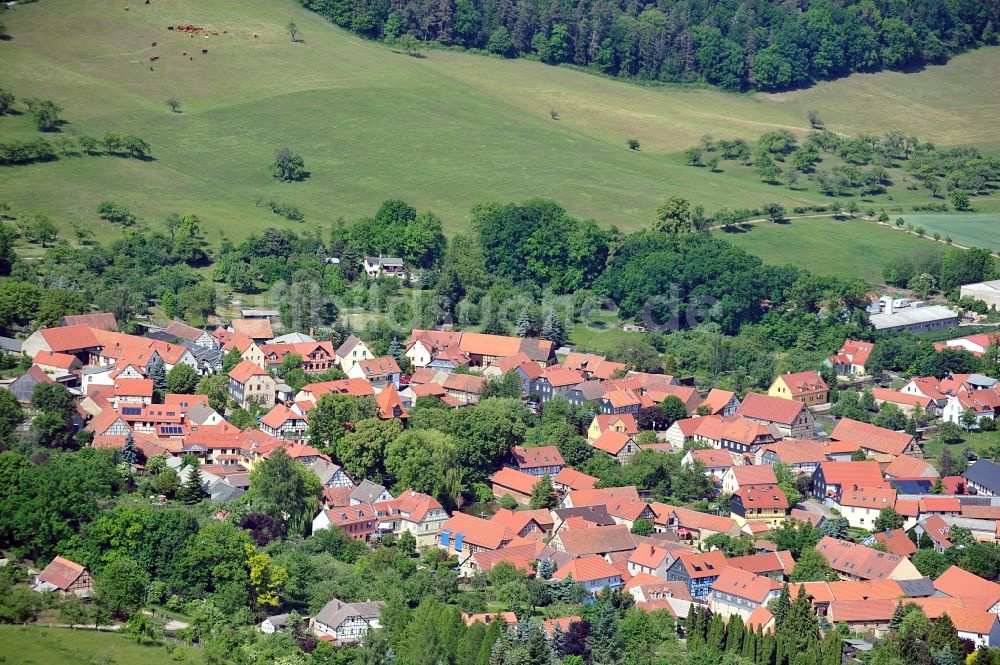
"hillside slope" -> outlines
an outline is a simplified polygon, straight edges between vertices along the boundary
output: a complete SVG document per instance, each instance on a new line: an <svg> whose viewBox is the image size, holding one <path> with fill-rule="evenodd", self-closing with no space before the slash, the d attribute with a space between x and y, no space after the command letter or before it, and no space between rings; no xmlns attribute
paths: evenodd
<svg viewBox="0 0 1000 665"><path fill-rule="evenodd" d="M683 166L678 153L705 135L754 137L774 126L805 131L807 110L819 110L830 129L845 133L899 129L938 143L1000 147L1000 48L981 49L923 73L862 75L780 95L737 96L708 90L649 89L527 61L506 61L460 53L431 51L419 59L344 33L289 0L153 0L150 4L103 1L41 0L4 15L13 40L0 43L0 86L20 97L51 98L63 107L70 133L100 135L109 130L139 134L152 144L155 162L106 157L66 157L55 163L7 168L0 180L0 200L8 200L16 211L44 210L64 228L75 222L109 232L93 211L102 199L123 203L153 224L172 212L196 212L208 226L234 239L271 224L292 224L253 204L261 196L301 206L309 227L373 212L383 199L397 196L440 215L450 233L466 227L470 205L486 199L517 200L538 196L557 199L573 213L631 229L646 223L663 196L680 193L711 210L724 206L749 207L775 198L791 206L824 201L817 194L764 185L749 175L713 174ZM301 153L312 176L304 183L278 184L266 171L274 149L285 144ZM0 118L0 136L35 136L28 116ZM174 24L195 24L220 33L208 39L168 30ZM285 25L295 20L306 43L291 43ZM626 150L626 138L639 139L642 151ZM183 112L175 115L165 103L180 100Z"/></svg>

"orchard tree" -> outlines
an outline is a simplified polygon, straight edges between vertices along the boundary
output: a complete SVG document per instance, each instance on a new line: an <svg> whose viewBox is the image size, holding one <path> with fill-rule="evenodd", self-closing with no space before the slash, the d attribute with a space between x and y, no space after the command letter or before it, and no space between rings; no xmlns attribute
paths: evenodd
<svg viewBox="0 0 1000 665"><path fill-rule="evenodd" d="M283 182L300 181L304 179L307 175L302 157L287 147L281 147L276 150L274 154L274 160L269 167L273 177Z"/></svg>

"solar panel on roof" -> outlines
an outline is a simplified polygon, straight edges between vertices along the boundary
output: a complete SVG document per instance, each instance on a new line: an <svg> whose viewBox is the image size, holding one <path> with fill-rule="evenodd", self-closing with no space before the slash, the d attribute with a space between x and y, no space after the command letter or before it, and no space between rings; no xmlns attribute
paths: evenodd
<svg viewBox="0 0 1000 665"><path fill-rule="evenodd" d="M126 406L122 408L122 415L140 415L142 411L142 407L132 407Z"/></svg>

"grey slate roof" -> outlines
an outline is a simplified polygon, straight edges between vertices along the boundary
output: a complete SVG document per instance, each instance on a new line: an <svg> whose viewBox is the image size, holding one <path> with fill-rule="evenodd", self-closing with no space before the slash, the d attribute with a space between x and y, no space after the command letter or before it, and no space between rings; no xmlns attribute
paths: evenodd
<svg viewBox="0 0 1000 665"><path fill-rule="evenodd" d="M362 341L356 336L352 334L337 348L335 352L336 356L342 358L346 357L355 346Z"/></svg>
<svg viewBox="0 0 1000 665"><path fill-rule="evenodd" d="M906 597L912 598L925 597L930 597L934 595L936 591L930 578L924 577L923 578L908 580L896 580Z"/></svg>
<svg viewBox="0 0 1000 665"><path fill-rule="evenodd" d="M21 353L22 347L22 341L12 338L0 336L0 348L9 353Z"/></svg>
<svg viewBox="0 0 1000 665"><path fill-rule="evenodd" d="M322 484L325 485L331 480L342 467L338 465L321 458L318 458L308 465L311 470L318 476Z"/></svg>
<svg viewBox="0 0 1000 665"><path fill-rule="evenodd" d="M199 403L188 410L186 416L189 422L192 422L196 424L204 424L213 414L217 414L217 412L209 406L205 404Z"/></svg>
<svg viewBox="0 0 1000 665"><path fill-rule="evenodd" d="M980 459L967 469L962 475L969 481L986 488L991 492L995 494L1000 494L1000 466L991 461Z"/></svg>
<svg viewBox="0 0 1000 665"><path fill-rule="evenodd" d="M380 495L386 491L386 488L382 486L365 479L350 493L350 499L361 503L370 504L374 502Z"/></svg>
<svg viewBox="0 0 1000 665"><path fill-rule="evenodd" d="M378 618L385 603L381 601L371 601L355 603L346 603L337 599L333 599L322 608L314 617L315 621L335 629L350 617L355 616L360 616L369 622Z"/></svg>
<svg viewBox="0 0 1000 665"><path fill-rule="evenodd" d="M615 520L611 517L605 505L594 505L556 509L553 512L563 521L571 517L581 517L585 520L599 526L611 526L616 524Z"/></svg>

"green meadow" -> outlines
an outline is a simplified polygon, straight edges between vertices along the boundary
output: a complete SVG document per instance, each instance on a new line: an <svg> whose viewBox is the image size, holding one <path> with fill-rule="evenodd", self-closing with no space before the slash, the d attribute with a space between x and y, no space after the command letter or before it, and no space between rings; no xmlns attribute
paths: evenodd
<svg viewBox="0 0 1000 665"><path fill-rule="evenodd" d="M676 193L711 211L723 207L748 208L775 199L790 207L829 202L816 192L768 185L739 168L716 174L684 165L680 153L705 134L753 139L771 128L807 132L807 111L818 111L830 129L846 134L899 129L940 145L977 145L1000 150L1000 48L979 49L922 72L861 75L781 94L732 95L712 90L635 86L562 67L431 49L418 58L343 32L289 0L154 0L148 5L118 0L46 0L18 7L3 17L13 39L0 43L0 86L20 97L52 99L63 108L66 136L137 133L152 145L154 161L72 154L52 163L3 168L0 196L16 214L38 210L49 214L64 231L75 223L91 229L101 238L118 232L97 218L95 209L104 199L122 203L153 226L172 212L199 214L214 243L222 234L234 240L270 225L297 226L254 204L261 197L300 206L308 230L373 212L384 198L399 197L441 216L449 234L467 229L469 207L482 200L555 199L575 214L633 230L649 222L659 200ZM278 183L267 172L274 150L284 145L301 153L312 176L300 183ZM0 117L0 140L37 135L28 115ZM929 203L929 195L901 189L893 205ZM191 23L219 33L208 38L166 29ZM296 22L306 42L292 44L285 25ZM640 151L626 149L629 137L640 140ZM167 108L170 99L180 102L181 114ZM982 203L1000 209L1000 197Z"/></svg>

